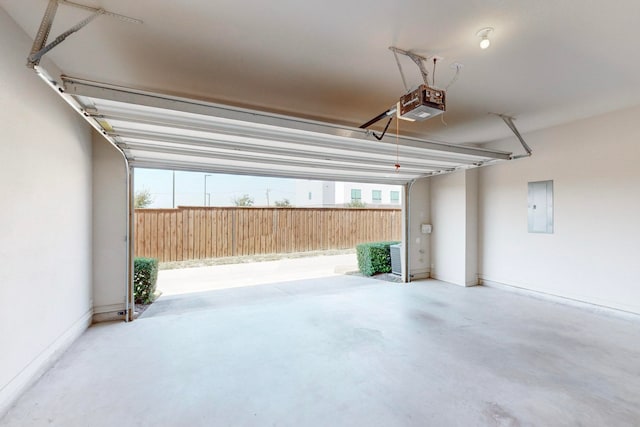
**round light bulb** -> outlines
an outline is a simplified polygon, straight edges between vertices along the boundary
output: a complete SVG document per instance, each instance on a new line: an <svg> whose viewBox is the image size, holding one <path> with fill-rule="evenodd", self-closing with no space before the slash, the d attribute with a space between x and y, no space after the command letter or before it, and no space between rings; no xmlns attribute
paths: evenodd
<svg viewBox="0 0 640 427"><path fill-rule="evenodd" d="M479 44L481 49L487 49L490 45L491 43L489 39L489 35L494 31L493 27L485 27L476 32L476 35L481 38L480 44Z"/></svg>

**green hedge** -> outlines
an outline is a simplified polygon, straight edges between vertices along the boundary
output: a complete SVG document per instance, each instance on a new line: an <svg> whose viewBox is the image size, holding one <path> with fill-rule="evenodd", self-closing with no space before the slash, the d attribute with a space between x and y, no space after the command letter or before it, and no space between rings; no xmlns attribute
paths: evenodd
<svg viewBox="0 0 640 427"><path fill-rule="evenodd" d="M149 304L153 302L155 298L158 269L158 260L151 258L141 258L134 258L134 297L135 303L142 304Z"/></svg>
<svg viewBox="0 0 640 427"><path fill-rule="evenodd" d="M400 243L396 241L390 242L375 242L360 244L356 246L359 271L366 276L371 276L377 273L387 273L392 271L391 268L390 245Z"/></svg>

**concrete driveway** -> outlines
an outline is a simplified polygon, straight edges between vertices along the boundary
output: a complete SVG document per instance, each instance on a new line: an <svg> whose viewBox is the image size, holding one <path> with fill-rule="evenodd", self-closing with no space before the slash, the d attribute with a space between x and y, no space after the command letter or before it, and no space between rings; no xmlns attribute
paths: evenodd
<svg viewBox="0 0 640 427"><path fill-rule="evenodd" d="M283 282L332 276L358 270L356 253L310 257L260 262L222 265L169 270L163 270L159 271L157 288L165 296L258 285L279 282Z"/></svg>

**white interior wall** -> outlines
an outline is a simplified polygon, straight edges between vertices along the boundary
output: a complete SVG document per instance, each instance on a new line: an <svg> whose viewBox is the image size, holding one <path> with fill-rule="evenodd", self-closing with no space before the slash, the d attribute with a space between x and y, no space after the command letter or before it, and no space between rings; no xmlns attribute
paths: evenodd
<svg viewBox="0 0 640 427"><path fill-rule="evenodd" d="M91 319L92 296L91 289L92 250L91 231L91 136L89 128L78 115L25 65L31 46L31 40L0 7L0 128L2 132L0 147L0 225L0 360L0 416L23 390L42 373L69 344L86 329Z"/></svg>
<svg viewBox="0 0 640 427"><path fill-rule="evenodd" d="M495 282L614 308L640 313L640 243L640 228L638 217L640 210L640 168L637 163L640 156L640 106L528 134L524 137L535 152L531 158L482 168L479 176L480 270L482 281ZM527 233L527 182L553 179L554 185L554 234ZM496 147L513 147L515 141L511 139L492 144Z"/></svg>
<svg viewBox="0 0 640 427"><path fill-rule="evenodd" d="M127 224L127 171L124 159L117 149L96 132L93 132L93 217L93 282L94 304L94 321L125 319L121 313L126 309L127 259L127 244L126 240Z"/></svg>
<svg viewBox="0 0 640 427"><path fill-rule="evenodd" d="M479 249L478 240L478 179L479 169L470 169L465 172L465 210L466 214L465 221L465 251L467 255L465 261L465 286L472 286L478 284L478 247Z"/></svg>
<svg viewBox="0 0 640 427"><path fill-rule="evenodd" d="M430 208L433 229L431 237L431 277L450 283L461 284L465 282L465 250L466 240L464 227L465 221L465 182L463 170L453 173L436 176L429 178L431 199Z"/></svg>
<svg viewBox="0 0 640 427"><path fill-rule="evenodd" d="M408 241L410 272L412 279L428 278L430 274L431 255L430 254L430 234L421 234L421 224L428 224L431 222L430 211L430 200L429 181L426 177L415 181L411 187L410 192L410 208Z"/></svg>
<svg viewBox="0 0 640 427"><path fill-rule="evenodd" d="M477 232L477 170L462 170L429 178L431 199L430 204L431 220L433 227L431 238L431 277L447 282L464 286L472 286L477 284L477 263L478 255Z"/></svg>

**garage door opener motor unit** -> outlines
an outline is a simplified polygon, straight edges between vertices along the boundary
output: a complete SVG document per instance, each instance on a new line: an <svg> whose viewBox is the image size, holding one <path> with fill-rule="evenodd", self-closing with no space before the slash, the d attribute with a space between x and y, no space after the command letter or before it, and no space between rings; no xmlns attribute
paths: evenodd
<svg viewBox="0 0 640 427"><path fill-rule="evenodd" d="M417 89L401 97L399 103L399 118L415 121L423 120L440 114L444 112L446 108L445 99L445 92L442 90L435 89L423 84Z"/></svg>

